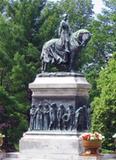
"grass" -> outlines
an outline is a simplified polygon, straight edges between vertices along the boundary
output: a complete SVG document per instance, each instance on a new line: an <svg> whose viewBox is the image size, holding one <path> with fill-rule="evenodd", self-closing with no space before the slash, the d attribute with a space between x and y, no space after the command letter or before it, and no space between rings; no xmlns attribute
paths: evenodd
<svg viewBox="0 0 116 160"><path fill-rule="evenodd" d="M104 154L115 154L116 152L116 151L113 150L103 149L100 151Z"/></svg>

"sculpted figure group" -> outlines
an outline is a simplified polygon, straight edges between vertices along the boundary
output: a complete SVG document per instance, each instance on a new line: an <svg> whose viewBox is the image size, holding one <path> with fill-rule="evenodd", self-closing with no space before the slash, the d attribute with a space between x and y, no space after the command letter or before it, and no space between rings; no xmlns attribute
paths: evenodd
<svg viewBox="0 0 116 160"><path fill-rule="evenodd" d="M77 129L75 130L81 131L86 130L88 127L88 119L87 115L88 115L87 107L85 106L79 107L79 108L75 110L75 108L71 105L70 105L66 107L62 104L61 103L58 107L56 103L52 103L51 105L45 104L43 105L39 104L38 106L32 105L31 109L30 110L30 130L72 130Z"/></svg>

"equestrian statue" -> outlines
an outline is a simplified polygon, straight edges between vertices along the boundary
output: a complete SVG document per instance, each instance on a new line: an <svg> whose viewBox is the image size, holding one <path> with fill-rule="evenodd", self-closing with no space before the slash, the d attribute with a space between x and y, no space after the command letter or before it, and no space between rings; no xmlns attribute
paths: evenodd
<svg viewBox="0 0 116 160"><path fill-rule="evenodd" d="M57 66L62 66L66 69L64 70L70 72L73 71L74 71L75 65L76 56L78 55L79 57L80 52L87 44L91 37L91 33L87 30L85 29L81 29L73 33L71 33L71 30L68 21L68 16L69 15L65 14L63 15L63 19L60 24L59 31L59 38L53 39L50 40L46 42L43 46L40 59L41 59L42 63L41 70L43 72L47 71L47 68L48 64L54 64Z"/></svg>

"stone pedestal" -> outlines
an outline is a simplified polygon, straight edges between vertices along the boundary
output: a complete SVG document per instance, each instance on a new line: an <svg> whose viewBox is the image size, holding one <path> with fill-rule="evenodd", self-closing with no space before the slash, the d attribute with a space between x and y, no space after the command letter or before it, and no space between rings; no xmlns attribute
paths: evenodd
<svg viewBox="0 0 116 160"><path fill-rule="evenodd" d="M79 155L80 149L78 135L74 133L70 132L63 132L59 131L51 132L38 132L32 131L34 132L26 132L20 141L20 151L21 157L31 160L31 159L46 160L77 160L77 158Z"/></svg>
<svg viewBox="0 0 116 160"><path fill-rule="evenodd" d="M30 113L30 126L29 131L24 134L20 141L20 145L19 145L21 156L22 156L28 159L49 160L77 160L81 151L79 139L79 134L78 129L82 131L87 129L87 116L85 111L88 106L88 90L90 89L90 85L82 74L72 73L65 73L62 72L58 73L46 73L38 74L35 79L34 82L29 84L29 88L31 89L32 93L32 105L33 107ZM86 108L83 107L85 104Z"/></svg>
<svg viewBox="0 0 116 160"><path fill-rule="evenodd" d="M54 103L61 104L61 103L66 106L68 104L72 105L76 108L77 108L84 105L88 105L88 92L90 88L90 84L87 81L85 77L81 74L75 73L60 72L58 73L48 73L38 74L35 79L34 82L29 84L29 88L31 89L32 93L32 103L36 105L43 102L48 102L49 104Z"/></svg>
<svg viewBox="0 0 116 160"><path fill-rule="evenodd" d="M4 151L3 153L0 149L0 160L3 160L5 158L6 154Z"/></svg>

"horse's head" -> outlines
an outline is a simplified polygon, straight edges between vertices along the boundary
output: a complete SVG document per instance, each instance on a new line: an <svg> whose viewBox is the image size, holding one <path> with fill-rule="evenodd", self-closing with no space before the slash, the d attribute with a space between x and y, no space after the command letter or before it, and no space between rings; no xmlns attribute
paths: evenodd
<svg viewBox="0 0 116 160"><path fill-rule="evenodd" d="M74 39L78 42L79 46L86 46L86 45L90 39L91 38L91 34L88 30L84 29L81 29L76 32L74 33L73 34Z"/></svg>

